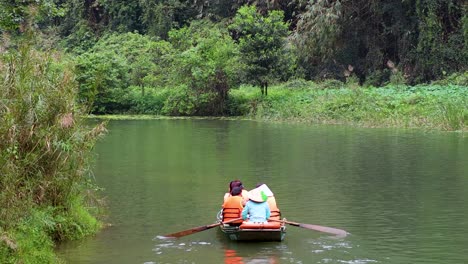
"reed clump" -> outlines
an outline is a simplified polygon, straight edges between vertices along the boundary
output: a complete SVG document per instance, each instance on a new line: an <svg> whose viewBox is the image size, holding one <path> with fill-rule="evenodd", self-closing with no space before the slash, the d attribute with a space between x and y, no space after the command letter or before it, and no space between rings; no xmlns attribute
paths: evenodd
<svg viewBox="0 0 468 264"><path fill-rule="evenodd" d="M90 166L92 159L90 152L99 136L106 132L103 123L91 129L82 120L83 110L76 102L77 86L71 65L67 63L60 52L36 50L30 41L23 41L15 48L3 47L0 56L0 206L0 263L48 263L57 261L53 251L54 241L77 238L96 232L101 225L92 214L99 209L89 203L90 192L96 188L90 179Z"/></svg>

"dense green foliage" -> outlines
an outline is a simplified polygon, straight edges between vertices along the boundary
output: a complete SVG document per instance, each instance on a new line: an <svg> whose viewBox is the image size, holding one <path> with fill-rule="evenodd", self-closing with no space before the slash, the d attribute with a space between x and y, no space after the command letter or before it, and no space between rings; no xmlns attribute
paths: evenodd
<svg viewBox="0 0 468 264"><path fill-rule="evenodd" d="M178 30L173 30L169 32L169 40L172 44L176 53L173 57L173 64L171 68L172 81L170 86L175 86L180 92L175 96L169 97L165 105L165 113L172 115L219 115L224 113L228 93L230 88L238 83L236 79L239 71L238 58L238 50L226 29L207 21L199 21L191 24L190 27L185 27ZM188 99L188 104L183 103ZM186 104L187 108L181 109Z"/></svg>
<svg viewBox="0 0 468 264"><path fill-rule="evenodd" d="M80 97L82 101L92 107L92 111L96 113L109 113L127 111L130 107L124 98L127 93L128 87L133 86L139 86L143 97L145 86L159 86L165 83L167 70L162 66L168 63L166 56L171 52L171 48L170 44L164 41L153 41L149 37L134 33L127 33L125 34L114 34L101 38L91 49L77 57L77 79L80 85Z"/></svg>
<svg viewBox="0 0 468 264"><path fill-rule="evenodd" d="M399 0L383 1L374 1L362 0L356 1L346 0L340 1L318 0L308 1L306 11L300 14L294 36L295 41L300 51L302 66L306 67L306 72L312 76L331 78L342 78L347 69L347 65L352 65L362 82L366 81L374 85L380 85L383 81L388 80L390 75L398 72L411 83L418 83L442 77L448 73L460 71L465 71L468 64L467 7L462 1L419 0L403 1Z"/></svg>
<svg viewBox="0 0 468 264"><path fill-rule="evenodd" d="M52 0L37 0L33 3L29 1L19 0L2 0L0 3L0 32L4 30L17 30L15 29L25 30L25 25L29 23L48 23L50 20L60 16L63 16L66 10L60 5L58 5Z"/></svg>
<svg viewBox="0 0 468 264"><path fill-rule="evenodd" d="M100 226L99 222L90 214L93 210L88 202L93 188L89 177L90 151L96 139L105 129L101 126L91 129L85 126L81 117L84 112L76 102L77 85L70 67L62 54L54 52L44 52L35 49L30 45L31 41L25 41L16 49L10 49L0 57L0 140L0 244L0 263L52 263L56 261L53 252L53 241L78 238L95 232Z"/></svg>
<svg viewBox="0 0 468 264"><path fill-rule="evenodd" d="M243 84L252 84L261 87L261 94L267 94L267 86L295 78L318 81L332 79L344 82L350 87L384 86L390 83L398 86L435 81L440 84L466 85L468 28L467 6L458 0L443 1L437 0L385 1L351 0L333 1L328 0L264 1L241 0L237 1L184 1L180 0L158 1L64 1L41 0L33 3L21 1L1 1L0 30L16 41L29 25L41 30L48 45L54 45L54 37L60 38L59 44L75 58L80 102L87 104L92 113L145 113L169 115L219 115L236 113L229 106L236 100L228 97L229 91Z"/></svg>
<svg viewBox="0 0 468 264"><path fill-rule="evenodd" d="M147 36L134 33L114 34L101 38L91 49L77 57L77 78L80 85L80 93L82 102L90 105L93 113L113 113L132 112L177 115L218 115L224 113L225 103L229 89L238 82L236 78L239 70L237 48L226 30L208 21L199 21L181 29L169 31L169 41L155 40ZM147 106L147 102L155 101L164 102L164 107L155 107ZM159 93L158 100L154 97Z"/></svg>
<svg viewBox="0 0 468 264"><path fill-rule="evenodd" d="M352 65L351 74L356 74L360 82L379 86L390 80L392 75L397 74L408 83L416 84L444 78L454 73L467 71L468 61L468 6L461 0L401 0L379 1L361 0L357 1L305 0L286 1L282 0L266 1L240 0L236 1L214 0L201 1L191 0L150 1L144 0L135 1L59 0L43 0L31 2L14 0L0 2L0 31L13 31L24 28L27 19L46 32L56 32L63 42L66 48L80 53L88 50L101 38L113 33L123 33L134 32L151 37L167 40L172 29L179 29L201 19L209 19L223 27L243 16L245 21L247 10L252 10L254 5L263 16L250 12L250 18L256 17L259 21L250 21L252 33L251 38L259 40L261 36L268 36L267 43L279 43L273 39L284 35L279 18L289 25L290 47L297 51L298 59L294 65L306 79L326 79L331 78L345 80ZM237 41L240 36L232 35Z"/></svg>
<svg viewBox="0 0 468 264"><path fill-rule="evenodd" d="M258 85L261 89L261 93L267 95L268 82L269 83L279 80L287 80L292 74L292 69L293 61L291 51L286 48L286 38L288 34L287 24L283 22L283 13L278 11L270 11L267 16L263 16L258 12L254 6L244 6L239 9L237 14L229 28L233 31L233 34L239 43L240 54L240 58L245 67L244 72L243 82Z"/></svg>

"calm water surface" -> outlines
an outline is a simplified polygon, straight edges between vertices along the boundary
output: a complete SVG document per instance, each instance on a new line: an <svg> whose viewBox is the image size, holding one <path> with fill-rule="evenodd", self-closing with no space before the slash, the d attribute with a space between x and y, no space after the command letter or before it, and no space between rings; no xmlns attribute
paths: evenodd
<svg viewBox="0 0 468 264"><path fill-rule="evenodd" d="M108 202L109 222L113 225L95 236L81 241L65 243L58 248L59 254L69 263L256 263L405 263L454 264L468 263L468 139L461 134L407 130L367 129L333 126L317 126L261 123L250 121L237 121L188 119L184 120L112 121L108 125L109 133L96 147L98 156L94 174ZM325 234L289 225L284 242L254 243L237 243L226 240L216 228L174 240L160 240L157 236L213 223L229 181L237 178L241 179L249 190L259 182L266 182L274 193L284 217L291 221L341 228L352 234L344 238L336 238Z"/></svg>

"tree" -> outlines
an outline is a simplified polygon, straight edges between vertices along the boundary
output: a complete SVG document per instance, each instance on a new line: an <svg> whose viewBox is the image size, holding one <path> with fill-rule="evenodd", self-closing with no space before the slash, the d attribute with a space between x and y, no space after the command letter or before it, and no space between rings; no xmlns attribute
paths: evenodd
<svg viewBox="0 0 468 264"><path fill-rule="evenodd" d="M291 51L287 47L287 43L286 38L288 34L288 24L282 21L284 17L282 11L271 11L265 16L261 15L254 6L243 6L238 11L232 23L229 27L235 40L237 40L241 54L240 57L244 67L244 78L246 82L260 87L262 95L267 95L268 84L281 77L288 78L292 65L293 59Z"/></svg>
<svg viewBox="0 0 468 264"><path fill-rule="evenodd" d="M94 47L87 52L80 55L77 59L77 79L80 84L80 99L90 105L94 113L100 113L123 112L129 108L125 103L123 99L127 93L129 86L140 86L143 97L145 92L145 87L163 86L166 80L166 66L171 63L166 62L167 56L171 51L171 47L169 43L164 41L154 41L150 37L134 33L128 33L124 34L111 34L98 41Z"/></svg>
<svg viewBox="0 0 468 264"><path fill-rule="evenodd" d="M236 46L226 29L207 20L201 20L192 23L189 27L185 27L178 30L173 30L169 32L169 40L174 48L177 50L172 67L173 84L189 87L185 96L173 99L169 104L178 104L179 99L186 101L186 98L195 98L196 102L191 109L177 112L169 111L175 114L200 115L216 115L223 114L229 89L235 84L238 71L238 51Z"/></svg>

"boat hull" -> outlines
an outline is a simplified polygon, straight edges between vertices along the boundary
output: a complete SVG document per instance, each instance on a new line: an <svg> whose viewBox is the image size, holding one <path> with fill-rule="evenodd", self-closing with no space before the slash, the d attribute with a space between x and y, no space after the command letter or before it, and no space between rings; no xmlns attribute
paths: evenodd
<svg viewBox="0 0 468 264"><path fill-rule="evenodd" d="M235 241L280 241L284 240L286 233L286 227L284 223L275 228L242 228L243 225L239 226L232 226L228 224L220 224L220 230L225 234L228 239ZM217 218L218 222L222 222L219 213ZM249 226L254 226L253 224Z"/></svg>
<svg viewBox="0 0 468 264"><path fill-rule="evenodd" d="M239 227L221 226L220 228L223 233L231 240L236 241L282 241L286 235L285 228L275 229L240 229Z"/></svg>

